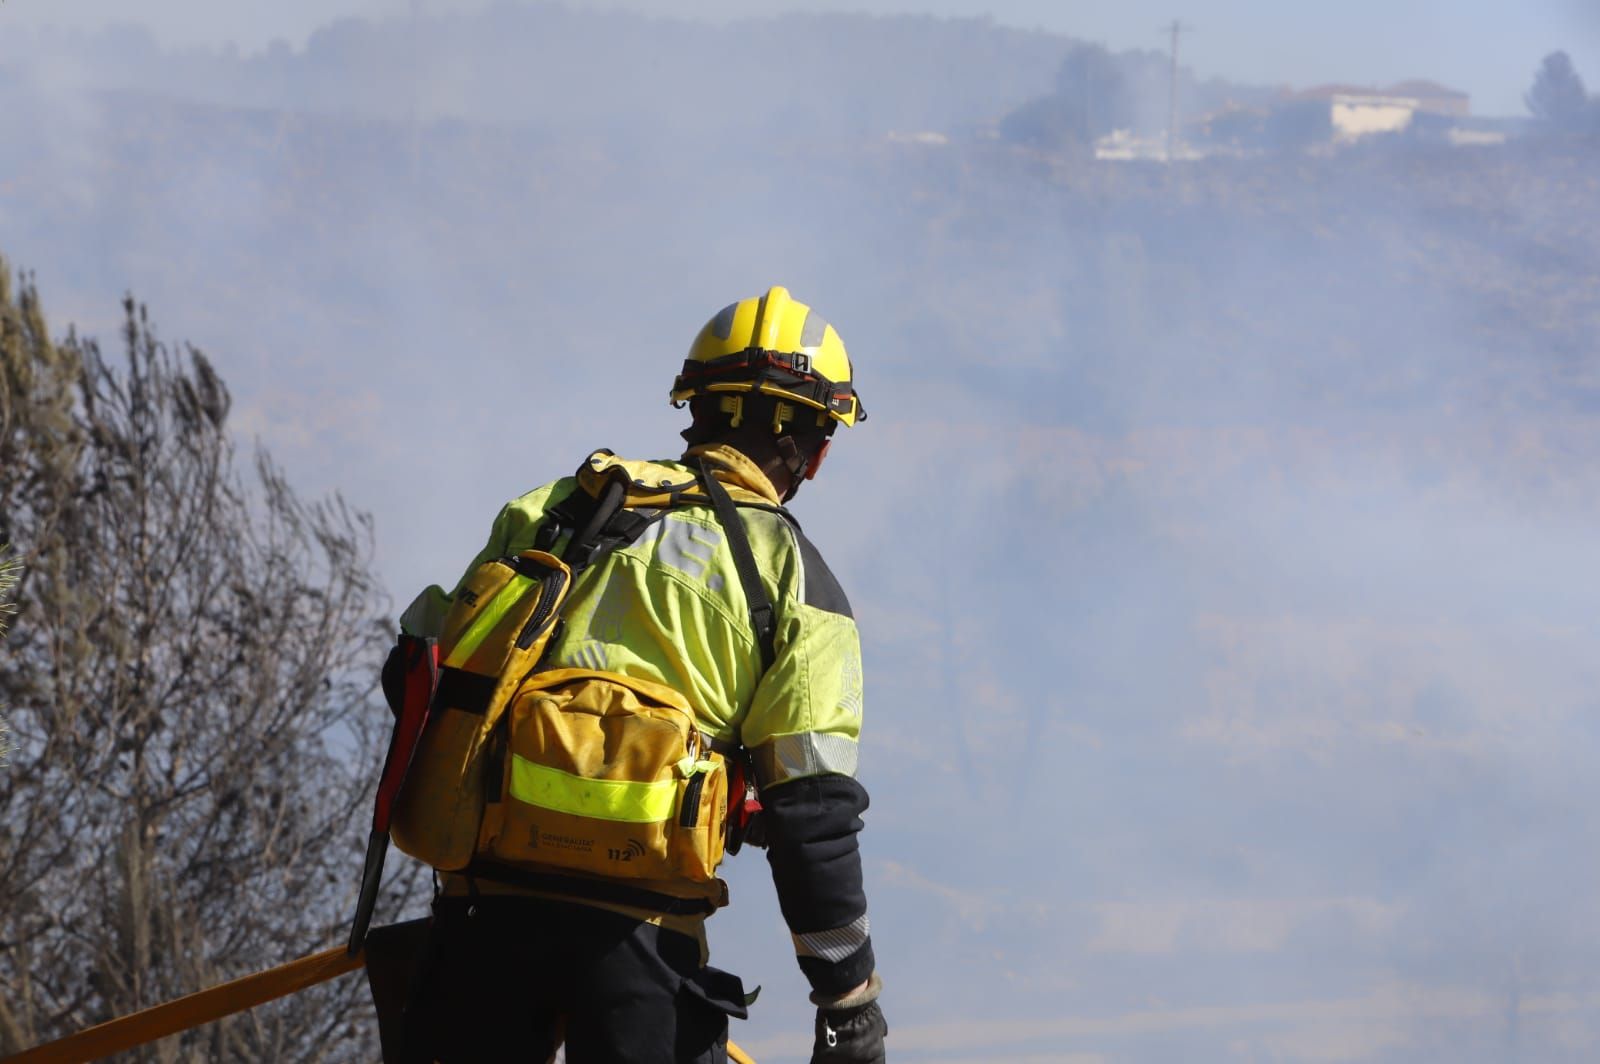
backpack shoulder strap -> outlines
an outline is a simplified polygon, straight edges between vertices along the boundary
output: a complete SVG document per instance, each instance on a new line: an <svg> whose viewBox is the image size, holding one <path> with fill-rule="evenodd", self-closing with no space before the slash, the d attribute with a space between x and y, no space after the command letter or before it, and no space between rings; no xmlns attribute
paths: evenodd
<svg viewBox="0 0 1600 1064"><path fill-rule="evenodd" d="M533 546L538 550L553 551L563 532L572 534L560 555L575 575L608 549L621 543L631 542L650 523L651 517L626 509L626 490L623 484L613 481L606 484L598 498L592 497L581 487L575 487L571 493L549 508L535 535Z"/></svg>
<svg viewBox="0 0 1600 1064"><path fill-rule="evenodd" d="M566 563L576 572L592 561L597 551L602 531L614 515L622 509L626 493L625 485L612 480L606 486L599 499L594 502L583 524L574 533L562 554L562 561Z"/></svg>
<svg viewBox="0 0 1600 1064"><path fill-rule="evenodd" d="M730 496L714 475L707 459L701 455L699 465L706 492L728 539L737 571L747 599L752 624L760 645L764 668L770 668L775 659L775 615L773 605L762 583L745 527Z"/></svg>

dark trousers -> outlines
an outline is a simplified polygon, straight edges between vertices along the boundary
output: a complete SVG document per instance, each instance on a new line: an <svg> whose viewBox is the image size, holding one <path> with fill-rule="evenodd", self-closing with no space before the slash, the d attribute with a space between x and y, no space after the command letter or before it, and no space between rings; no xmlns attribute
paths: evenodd
<svg viewBox="0 0 1600 1064"><path fill-rule="evenodd" d="M584 906L517 897L437 898L424 956L404 1016L405 1059L446 1064L545 1064L564 1030L568 1064L725 1064L729 1016L746 1016L742 985L736 976L700 965L697 941L639 920Z"/></svg>

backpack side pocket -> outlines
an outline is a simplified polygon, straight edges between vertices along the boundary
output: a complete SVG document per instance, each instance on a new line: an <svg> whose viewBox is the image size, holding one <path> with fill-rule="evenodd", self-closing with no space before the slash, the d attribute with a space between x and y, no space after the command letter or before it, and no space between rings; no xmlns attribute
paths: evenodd
<svg viewBox="0 0 1600 1064"><path fill-rule="evenodd" d="M474 854L486 805L485 761L489 738L516 688L537 665L554 630L571 581L571 570L559 559L544 551L526 550L518 555L481 564L457 593L440 634L440 682L407 779L397 799L391 835L402 851L444 871L465 868Z"/></svg>

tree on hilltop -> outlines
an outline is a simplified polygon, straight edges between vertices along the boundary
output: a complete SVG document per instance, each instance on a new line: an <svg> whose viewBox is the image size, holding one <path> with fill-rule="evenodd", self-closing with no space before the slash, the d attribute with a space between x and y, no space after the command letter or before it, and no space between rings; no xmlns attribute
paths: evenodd
<svg viewBox="0 0 1600 1064"><path fill-rule="evenodd" d="M23 561L14 615L0 659L0 693L16 745L0 775L0 1056L340 941L358 880L364 816L389 715L372 695L388 635L383 598L369 566L371 522L339 501L303 501L264 454L248 477L237 471L227 426L229 391L201 352L159 342L143 308L126 301L121 359L107 359L92 339L51 340L36 289L0 264L0 543L11 542ZM162 1061L369 1059L376 1054L360 980L346 979L134 1052L128 1059ZM398 876L386 906L396 906L407 879Z"/></svg>
<svg viewBox="0 0 1600 1064"><path fill-rule="evenodd" d="M1092 144L1096 139L1134 123L1133 102L1128 80L1119 60L1102 47L1094 45L1076 45L1067 53L1058 69L1053 93L1022 105L1003 119L999 130L1007 140L1044 147Z"/></svg>
<svg viewBox="0 0 1600 1064"><path fill-rule="evenodd" d="M1593 113L1591 102L1583 82L1566 52L1557 51L1545 57L1530 89L1524 96L1525 104L1534 117L1554 128L1569 131L1583 128L1589 121Z"/></svg>

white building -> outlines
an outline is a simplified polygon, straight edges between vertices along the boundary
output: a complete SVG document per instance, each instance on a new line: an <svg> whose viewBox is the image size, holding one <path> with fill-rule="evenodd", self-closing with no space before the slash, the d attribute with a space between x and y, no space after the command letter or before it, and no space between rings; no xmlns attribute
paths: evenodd
<svg viewBox="0 0 1600 1064"><path fill-rule="evenodd" d="M1418 113L1456 118L1466 117L1470 110L1470 99L1467 94L1428 81L1407 81L1382 89L1343 85L1325 85L1296 94L1292 99L1327 101L1335 141L1350 142L1370 135L1399 132L1409 128Z"/></svg>
<svg viewBox="0 0 1600 1064"><path fill-rule="evenodd" d="M1400 132L1409 127L1415 114L1420 108L1419 101L1413 98L1340 94L1330 97L1331 117L1335 139L1339 141L1351 141L1374 134Z"/></svg>
<svg viewBox="0 0 1600 1064"><path fill-rule="evenodd" d="M1146 161L1194 161L1203 157L1201 152L1181 141L1170 145L1165 135L1144 137L1135 135L1131 130L1120 129L1095 141L1094 152L1095 160L1121 162Z"/></svg>

